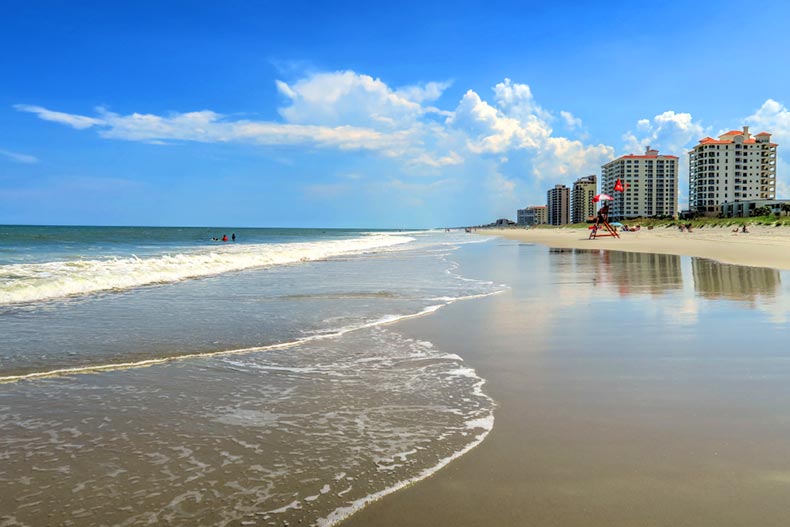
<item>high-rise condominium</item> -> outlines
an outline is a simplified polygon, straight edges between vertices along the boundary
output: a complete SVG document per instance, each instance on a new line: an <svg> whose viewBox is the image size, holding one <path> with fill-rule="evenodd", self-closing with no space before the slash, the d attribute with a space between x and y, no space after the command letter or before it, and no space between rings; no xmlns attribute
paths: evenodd
<svg viewBox="0 0 790 527"><path fill-rule="evenodd" d="M570 206L569 199L570 189L563 184L558 184L547 192L547 218L548 224L555 225L569 224L570 212Z"/></svg>
<svg viewBox="0 0 790 527"><path fill-rule="evenodd" d="M678 207L678 156L660 155L658 151L648 146L644 155L625 155L602 166L602 192L614 197L610 211L610 218L627 218L665 216L676 216ZM618 178L624 187L622 192L614 191Z"/></svg>
<svg viewBox="0 0 790 527"><path fill-rule="evenodd" d="M596 193L597 185L597 180L596 175L584 176L573 183L571 202L572 203L571 218L572 223L581 223L586 222L587 218L596 214L595 205L592 200Z"/></svg>
<svg viewBox="0 0 790 527"><path fill-rule="evenodd" d="M763 132L751 137L748 126L744 126L742 131L733 130L721 135L716 139L705 137L689 152L689 202L691 210L711 215L720 212L721 204L748 200L775 199L776 177L776 154L777 144L771 142L771 133Z"/></svg>

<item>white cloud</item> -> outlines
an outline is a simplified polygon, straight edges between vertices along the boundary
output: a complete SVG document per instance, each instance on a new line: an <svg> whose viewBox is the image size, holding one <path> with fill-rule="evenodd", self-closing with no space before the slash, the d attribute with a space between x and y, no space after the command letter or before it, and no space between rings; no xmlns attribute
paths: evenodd
<svg viewBox="0 0 790 527"><path fill-rule="evenodd" d="M561 137L548 137L544 148L539 151L533 164L533 174L536 178L541 179L552 177L567 179L598 173L601 165L614 158L614 149L609 146L600 144L596 145L587 145L580 141Z"/></svg>
<svg viewBox="0 0 790 527"><path fill-rule="evenodd" d="M435 175L440 171L462 165L476 156L490 157L486 177L497 171L496 166L523 162L522 174L542 179L549 177L574 177L598 171L600 164L612 156L612 148L605 145L591 145L581 140L555 135L551 124L556 118L537 103L529 86L506 79L493 87L491 103L471 89L465 93L453 111L432 107L449 86L450 82L434 82L395 88L376 78L351 71L313 73L293 82L277 81L277 87L286 102L279 110L281 121L261 121L233 118L208 110L161 115L146 113L119 114L100 108L91 116L54 111L39 106L17 105L18 110L36 114L42 119L81 129L94 128L102 137L159 144L177 141L244 143L270 146L289 145L344 150L367 150L401 161L406 174ZM582 120L563 110L560 115L570 128L580 127ZM510 156L518 150L525 155Z"/></svg>
<svg viewBox="0 0 790 527"><path fill-rule="evenodd" d="M570 112L564 111L560 111L560 115L564 120L568 128L571 129L582 128L582 120L576 117Z"/></svg>
<svg viewBox="0 0 790 527"><path fill-rule="evenodd" d="M550 113L539 106L536 102L532 94L530 87L526 84L512 83L511 79L506 78L503 82L499 83L494 87L495 99L497 106L506 114L514 117L522 121L529 121L535 118L545 121L549 121L553 118Z"/></svg>
<svg viewBox="0 0 790 527"><path fill-rule="evenodd" d="M289 85L282 81L277 81L278 90L290 100L290 105L280 109L280 113L287 122L294 123L330 126L354 126L378 129L401 129L413 126L427 110L420 103L438 98L447 85L442 83L429 83L423 86L414 86L395 91L379 79L349 71L314 74Z"/></svg>
<svg viewBox="0 0 790 527"><path fill-rule="evenodd" d="M766 131L778 137L786 138L790 137L790 110L780 103L772 99L767 99L762 106L751 115L745 118L745 122L749 125L759 129L751 130L754 134L762 131Z"/></svg>
<svg viewBox="0 0 790 527"><path fill-rule="evenodd" d="M521 142L518 137L523 132L517 119L506 116L489 104L481 99L475 91L468 90L461 100L453 115L446 120L447 124L464 132L467 136L467 147L473 153L502 153Z"/></svg>
<svg viewBox="0 0 790 527"><path fill-rule="evenodd" d="M441 156L433 156L427 153L424 153L412 160L413 163L420 164L431 167L438 168L449 166L462 164L464 160L456 151L450 151L447 155Z"/></svg>
<svg viewBox="0 0 790 527"><path fill-rule="evenodd" d="M679 113L669 110L655 116L652 120L646 119L641 119L637 122L636 133L630 131L623 135L626 149L634 153L642 153L647 146L659 149L662 154L671 155L682 157L686 155L688 150L700 139L705 136L706 130L699 122L694 121L690 113Z"/></svg>
<svg viewBox="0 0 790 527"><path fill-rule="evenodd" d="M423 85L407 86L409 87L400 88L397 92L408 100L419 103L428 102L433 102L439 98L447 88L451 86L452 82L448 81L443 82L429 82Z"/></svg>
<svg viewBox="0 0 790 527"><path fill-rule="evenodd" d="M381 150L394 149L408 145L408 130L385 134L372 129L344 125L335 127L240 120L230 121L220 114L210 111L175 113L165 116L137 113L122 115L100 109L97 118L55 112L39 107L17 108L38 114L42 119L64 123L76 128L97 127L101 137L155 143L170 140L190 141L211 143L216 142L243 142L264 145L311 145L338 148L342 150L359 149Z"/></svg>
<svg viewBox="0 0 790 527"><path fill-rule="evenodd" d="M25 164L34 164L39 162L38 158L34 156L1 149L0 150L0 156L6 157L12 161Z"/></svg>
<svg viewBox="0 0 790 527"><path fill-rule="evenodd" d="M614 152L611 147L604 145L587 145L581 141L553 135L551 124L552 116L535 102L530 89L527 85L513 83L508 79L494 87L496 107L482 100L478 94L471 90L467 91L453 114L447 121L449 126L463 131L467 138L467 148L474 154L501 154L515 150L528 150L532 155L532 175L539 179L550 177L573 177L598 172L602 163L612 158Z"/></svg>
<svg viewBox="0 0 790 527"><path fill-rule="evenodd" d="M751 115L745 118L745 123L753 128L752 133L758 133L764 131L772 134L771 140L781 146L777 150L777 183L776 194L777 198L784 199L790 198L790 163L786 161L787 156L783 155L782 146L790 145L790 110L782 104L772 99L767 99L762 106Z"/></svg>
<svg viewBox="0 0 790 527"><path fill-rule="evenodd" d="M690 113L678 113L669 109L651 119L641 119L637 121L636 132L630 131L623 135L626 152L641 154L649 146L658 150L663 155L676 155L679 159L679 178L678 185L679 201L678 205L681 210L688 207L688 152L701 139L711 132L698 121L695 121Z"/></svg>
<svg viewBox="0 0 790 527"><path fill-rule="evenodd" d="M77 129L83 129L98 125L105 124L99 119L84 116L54 111L49 110L39 106L19 104L14 106L16 110L38 114L41 119L65 124Z"/></svg>
<svg viewBox="0 0 790 527"><path fill-rule="evenodd" d="M447 124L468 133L468 147L471 152L497 154L512 149L532 148L537 149L543 146L553 131L547 121L534 113L528 113L531 106L529 88L523 85L511 86L508 79L507 85L498 84L496 88L498 101L502 102L504 106L495 107L482 100L478 94L471 90L467 91L452 116L447 119ZM519 101L519 97L523 97L524 101ZM527 89L518 89L523 86Z"/></svg>

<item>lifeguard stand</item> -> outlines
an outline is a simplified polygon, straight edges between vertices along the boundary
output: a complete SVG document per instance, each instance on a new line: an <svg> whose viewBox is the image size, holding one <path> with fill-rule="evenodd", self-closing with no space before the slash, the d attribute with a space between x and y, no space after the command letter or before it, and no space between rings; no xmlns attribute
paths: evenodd
<svg viewBox="0 0 790 527"><path fill-rule="evenodd" d="M616 229L609 224L608 221L603 221L597 225L593 225L590 232L589 239L595 239L599 237L605 237L610 236L620 238L619 233L617 233ZM599 231L607 231L603 233Z"/></svg>
<svg viewBox="0 0 790 527"><path fill-rule="evenodd" d="M618 238L619 240L620 237L616 229L609 224L608 219L608 212L605 213L601 214L600 213L596 224L590 227L591 231L588 239L595 239L598 237L605 237L609 236ZM605 232L601 234L602 229Z"/></svg>

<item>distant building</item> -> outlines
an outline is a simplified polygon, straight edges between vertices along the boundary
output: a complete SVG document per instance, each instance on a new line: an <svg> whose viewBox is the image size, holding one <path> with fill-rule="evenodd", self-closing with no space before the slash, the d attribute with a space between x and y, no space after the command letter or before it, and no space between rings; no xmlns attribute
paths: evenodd
<svg viewBox="0 0 790 527"><path fill-rule="evenodd" d="M570 219L570 192L569 188L562 184L558 184L547 192L547 223L554 225L561 225L568 224Z"/></svg>
<svg viewBox="0 0 790 527"><path fill-rule="evenodd" d="M610 217L620 219L629 218L663 216L675 216L678 211L678 156L660 155L658 151L647 147L645 155L625 155L602 166L602 175L601 192L610 195L614 198L610 210ZM624 187L623 193L614 190L618 178Z"/></svg>
<svg viewBox="0 0 790 527"><path fill-rule="evenodd" d="M527 226L538 225L547 223L547 206L530 206L526 208L517 210L517 225Z"/></svg>
<svg viewBox="0 0 790 527"><path fill-rule="evenodd" d="M508 227L516 225L514 221L504 218L500 219L498 219L490 225L492 226L499 227Z"/></svg>
<svg viewBox="0 0 790 527"><path fill-rule="evenodd" d="M751 200L774 200L776 184L776 156L777 144L770 142L771 134L766 132L751 136L748 126L744 126L742 131L734 130L721 135L716 139L705 137L689 153L689 202L691 211L711 215L723 212L722 206L727 203Z"/></svg>
<svg viewBox="0 0 790 527"><path fill-rule="evenodd" d="M720 209L721 214L725 217L750 217L752 212L757 209L767 206L771 209L771 213L782 213L782 205L790 205L790 200L786 199L774 200L752 200L729 202L721 204Z"/></svg>
<svg viewBox="0 0 790 527"><path fill-rule="evenodd" d="M596 175L591 175L578 179L574 184L572 188L571 205L571 223L582 223L586 222L587 218L596 214L595 205L592 200L596 194L597 186L597 182Z"/></svg>

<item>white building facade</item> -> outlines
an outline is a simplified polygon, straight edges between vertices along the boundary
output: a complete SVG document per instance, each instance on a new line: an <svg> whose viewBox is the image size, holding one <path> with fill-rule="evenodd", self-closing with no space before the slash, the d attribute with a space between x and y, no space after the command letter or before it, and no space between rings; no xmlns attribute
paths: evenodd
<svg viewBox="0 0 790 527"><path fill-rule="evenodd" d="M662 155L656 150L648 147L644 155L625 155L602 166L601 192L610 195L614 198L610 208L610 217L620 219L648 217L676 216L678 211L678 156ZM618 178L623 183L624 192L614 191Z"/></svg>
<svg viewBox="0 0 790 527"><path fill-rule="evenodd" d="M723 213L723 204L751 200L774 200L776 195L776 156L777 144L771 142L771 133L763 132L752 137L747 126L741 131L734 130L721 135L717 140L706 136L689 153L689 203L691 211L711 215Z"/></svg>

